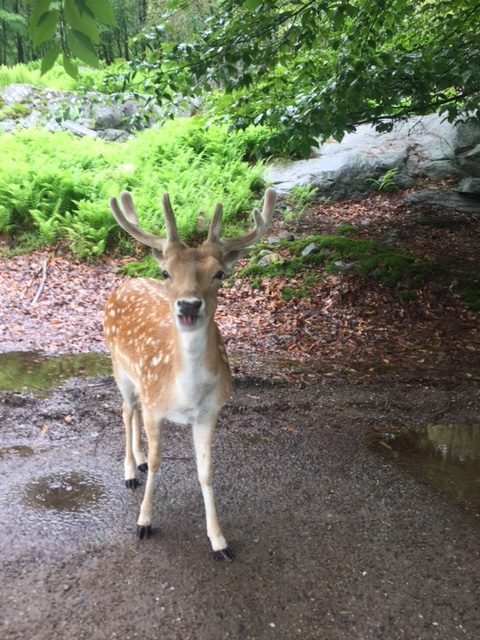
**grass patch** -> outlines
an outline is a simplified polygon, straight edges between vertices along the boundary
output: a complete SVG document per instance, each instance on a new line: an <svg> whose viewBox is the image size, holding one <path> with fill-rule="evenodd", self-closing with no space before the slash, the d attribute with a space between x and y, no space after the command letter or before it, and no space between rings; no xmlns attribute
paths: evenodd
<svg viewBox="0 0 480 640"><path fill-rule="evenodd" d="M338 235L343 236L349 236L354 234L358 232L358 227L349 223L340 223L335 229Z"/></svg>
<svg viewBox="0 0 480 640"><path fill-rule="evenodd" d="M471 309L475 311L480 311L480 278L473 278L471 282L465 283L461 289L461 295L463 299L469 307Z"/></svg>
<svg viewBox="0 0 480 640"><path fill-rule="evenodd" d="M303 273L302 285L298 287L285 287L284 296L288 299L295 297L308 297L314 284L318 278L319 268L329 273L339 273L348 272L370 278L388 287L403 286L411 290L420 286L428 278L429 268L419 257L405 251L394 251L389 247L378 242L331 235L332 236L313 236L292 242L283 242L277 245L282 254L283 258L264 267L258 265L257 251L249 264L239 272L240 277L251 276L258 284L262 278L282 277L287 278L296 278ZM316 249L307 255L302 255L303 248L312 243L316 244Z"/></svg>
<svg viewBox="0 0 480 640"><path fill-rule="evenodd" d="M122 144L87 138L80 139L66 132L51 133L41 129L22 131L0 135L0 154L10 160L0 166L0 232L10 234L15 246L29 250L36 246L48 246L60 240L66 240L73 253L84 258L99 256L108 250L125 248L125 235L116 224L108 206L108 198L125 190L132 191L142 226L155 233L164 233L160 202L163 192L169 192L181 236L188 241L204 237L216 203L220 200L224 206L224 231L225 235L241 233L243 223L250 225L250 212L253 205L258 205L262 194L261 165L251 166L247 161L254 135L251 130L244 133L232 133L222 126L207 127L201 118L171 120L164 127L150 129Z"/></svg>

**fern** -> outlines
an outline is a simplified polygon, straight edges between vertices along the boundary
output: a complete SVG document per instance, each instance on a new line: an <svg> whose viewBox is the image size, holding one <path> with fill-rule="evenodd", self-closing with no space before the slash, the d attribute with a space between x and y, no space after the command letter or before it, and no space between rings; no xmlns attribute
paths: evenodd
<svg viewBox="0 0 480 640"><path fill-rule="evenodd" d="M224 203L224 229L226 234L239 231L239 222L250 210L260 197L262 184L260 164L253 167L243 159L247 148L251 147L252 131L233 135L224 127L217 126L206 128L203 119L175 120L160 128L149 129L123 144L109 143L96 139L80 139L64 132L49 133L42 130L28 130L0 136L0 154L10 160L0 166L0 228L17 240L28 238L29 246L36 233L39 243L52 243L63 237L69 239L73 253L88 259L120 245L125 249L124 235L116 225L108 208L108 198L126 189L133 191L142 226L154 232L163 233L163 218L160 205L161 194L168 190L176 214L180 234L186 239L204 236L217 201ZM199 212L205 213L199 222Z"/></svg>

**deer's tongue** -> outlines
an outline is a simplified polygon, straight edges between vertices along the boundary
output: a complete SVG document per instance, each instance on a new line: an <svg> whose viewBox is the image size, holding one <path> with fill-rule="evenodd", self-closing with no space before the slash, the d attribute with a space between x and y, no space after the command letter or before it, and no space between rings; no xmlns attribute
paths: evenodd
<svg viewBox="0 0 480 640"><path fill-rule="evenodd" d="M198 316L186 315L180 315L179 317L181 324L191 326L195 324L197 320Z"/></svg>

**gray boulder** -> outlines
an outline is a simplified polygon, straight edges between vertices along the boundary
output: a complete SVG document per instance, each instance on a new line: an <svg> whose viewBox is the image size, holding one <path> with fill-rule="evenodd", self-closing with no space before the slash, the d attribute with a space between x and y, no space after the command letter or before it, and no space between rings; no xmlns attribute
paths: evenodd
<svg viewBox="0 0 480 640"><path fill-rule="evenodd" d="M8 104L12 104L24 101L33 97L36 91L33 85L21 83L17 83L9 85L1 90L1 97L4 103Z"/></svg>
<svg viewBox="0 0 480 640"><path fill-rule="evenodd" d="M98 137L111 142L123 142L127 140L130 136L129 132L120 129L107 128L109 129L102 130L97 132Z"/></svg>
<svg viewBox="0 0 480 640"><path fill-rule="evenodd" d="M314 149L312 159L271 163L266 170L264 176L282 196L296 186L311 185L318 188L320 197L336 199L361 195L379 187L372 179L380 179L388 170L395 170L392 180L398 188L411 186L418 177L440 178L447 176L480 175L480 127L470 124L452 125L435 114L407 120L396 124L391 132L378 134L371 125L360 125L354 133L347 134L340 143L331 140Z"/></svg>
<svg viewBox="0 0 480 640"><path fill-rule="evenodd" d="M455 192L451 192L427 190L422 190L408 195L402 202L410 205L431 204L444 209L464 213L476 214L480 213L480 198L470 196Z"/></svg>
<svg viewBox="0 0 480 640"><path fill-rule="evenodd" d="M471 194L475 195L480 196L480 178L470 178L472 177L463 179L457 189L459 193Z"/></svg>
<svg viewBox="0 0 480 640"><path fill-rule="evenodd" d="M125 115L121 106L113 105L100 106L98 110L93 128L96 130L117 129L122 129L125 119Z"/></svg>
<svg viewBox="0 0 480 640"><path fill-rule="evenodd" d="M92 137L97 137L97 132L76 122L69 120L64 120L60 125L63 130L69 131L74 134L81 137L85 136Z"/></svg>

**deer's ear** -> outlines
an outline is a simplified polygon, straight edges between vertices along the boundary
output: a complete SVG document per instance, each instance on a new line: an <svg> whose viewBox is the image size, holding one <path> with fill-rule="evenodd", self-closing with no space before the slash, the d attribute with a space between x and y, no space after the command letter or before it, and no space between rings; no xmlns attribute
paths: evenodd
<svg viewBox="0 0 480 640"><path fill-rule="evenodd" d="M224 253L222 261L225 267L225 272L230 275L234 270L238 261L246 255L249 249L250 248L244 249L236 249L228 250Z"/></svg>

